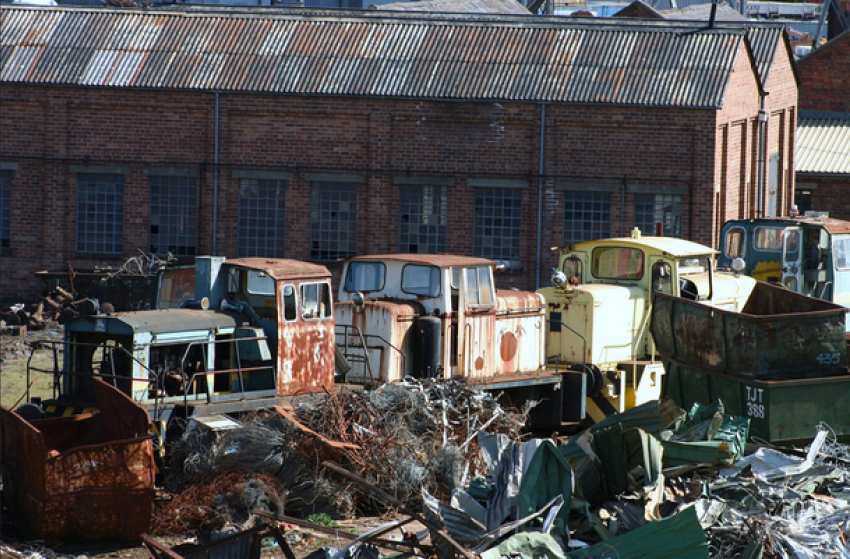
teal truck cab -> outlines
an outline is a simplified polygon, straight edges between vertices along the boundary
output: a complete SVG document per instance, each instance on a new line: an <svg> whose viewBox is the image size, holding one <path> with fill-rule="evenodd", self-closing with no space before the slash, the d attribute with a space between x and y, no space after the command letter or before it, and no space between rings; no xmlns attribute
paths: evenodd
<svg viewBox="0 0 850 559"><path fill-rule="evenodd" d="M778 283L793 291L850 307L850 221L846 221L830 218L826 212L807 212L801 217L766 218L730 221L724 224L721 233L718 268L736 268L742 273L770 283Z"/></svg>

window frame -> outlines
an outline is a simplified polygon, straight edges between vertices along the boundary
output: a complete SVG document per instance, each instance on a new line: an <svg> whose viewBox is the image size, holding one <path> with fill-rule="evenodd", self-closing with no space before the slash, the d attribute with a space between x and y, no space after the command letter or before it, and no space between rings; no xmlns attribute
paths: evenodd
<svg viewBox="0 0 850 559"><path fill-rule="evenodd" d="M242 258L252 257L279 258L285 257L286 237L285 233L286 223L286 193L288 186L288 180L281 178L251 177L238 177L239 182L237 218L237 254ZM256 190L256 195L250 197L244 193L252 189Z"/></svg>
<svg viewBox="0 0 850 559"><path fill-rule="evenodd" d="M77 172L77 196L75 238L75 252L83 254L97 254L120 255L124 253L123 236L125 175L120 173L86 172ZM112 242L107 242L105 232L101 229L111 228ZM112 216L110 220L96 219L99 215ZM98 192L99 189L113 190L113 192ZM98 200L102 196L112 200ZM102 211L98 211L98 206L103 206Z"/></svg>
<svg viewBox="0 0 850 559"><path fill-rule="evenodd" d="M508 269L521 269L522 217L522 189L512 187L492 186L474 186L473 243L473 255L504 263ZM506 201L510 201L510 207L506 207ZM506 239L508 244L502 244ZM507 224L501 223L507 220Z"/></svg>
<svg viewBox="0 0 850 559"><path fill-rule="evenodd" d="M566 190L562 193L562 242L564 246L579 242L611 238L611 217L612 193L608 191L592 191ZM581 235L574 235L579 232L575 227L568 227L567 224L576 224L577 222L591 225L590 229L594 229L589 234ZM577 213L583 214L592 213L601 215L602 219L598 221L592 220L576 220L574 216ZM570 207L568 207L568 198L574 198ZM572 212L573 217L568 218L567 212ZM586 231L589 227L583 226L581 230ZM580 207L576 207L576 202L580 202ZM568 239L568 233L572 235ZM599 205L598 209L594 206Z"/></svg>
<svg viewBox="0 0 850 559"><path fill-rule="evenodd" d="M401 184L399 188L399 253L437 254L445 252L447 244L447 225L448 189L446 185L428 184ZM417 251L411 251L410 247L414 244L412 240L416 240ZM411 232L404 230L416 228L416 232ZM432 203L426 203L426 198L430 198ZM429 219L436 221L436 223L429 223ZM405 215L409 221L404 222ZM433 210L426 213L426 209ZM426 230L433 228L433 232ZM425 238L425 242L420 241Z"/></svg>
<svg viewBox="0 0 850 559"><path fill-rule="evenodd" d="M357 243L359 192L359 183L348 182L316 181L312 185L310 212L310 259L319 262L331 262L352 257L357 254ZM344 212L346 218L326 219L325 213L330 217Z"/></svg>
<svg viewBox="0 0 850 559"><path fill-rule="evenodd" d="M634 200L633 211L633 217L634 227L638 227L644 236L655 236L656 224L660 222L664 228L663 234L667 237L684 238L684 195L677 193L668 193L636 192L632 195ZM651 225L647 227L648 212L637 210L652 206ZM676 211L667 212L663 210L666 205L673 205Z"/></svg>
<svg viewBox="0 0 850 559"><path fill-rule="evenodd" d="M5 252L10 251L12 247L11 243L12 239L12 229L11 225L12 217L11 211L12 207L13 185L15 172L10 169L0 169L0 251Z"/></svg>
<svg viewBox="0 0 850 559"><path fill-rule="evenodd" d="M164 256L169 254L176 257L193 257L197 255L198 247L198 177L180 175L152 174L149 177L149 209L150 213L149 224L149 249L152 254ZM182 210L185 224L177 227L187 229L184 233L173 233L174 215L171 210L177 208ZM165 243L160 241L155 244L155 239L164 239ZM158 223L154 225L154 216L157 216ZM156 234L152 231L155 225L158 229ZM189 201L185 204L177 204L181 201ZM159 200L158 206L154 200ZM167 248L162 249L163 243ZM159 193L154 192L159 189Z"/></svg>

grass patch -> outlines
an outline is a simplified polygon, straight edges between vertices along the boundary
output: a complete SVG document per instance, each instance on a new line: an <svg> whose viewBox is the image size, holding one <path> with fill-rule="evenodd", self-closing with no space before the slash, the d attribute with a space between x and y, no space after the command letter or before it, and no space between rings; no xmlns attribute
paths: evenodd
<svg viewBox="0 0 850 559"><path fill-rule="evenodd" d="M317 514L312 514L307 517L307 521L324 527L331 528L336 528L340 526L331 516L326 513L315 513Z"/></svg>

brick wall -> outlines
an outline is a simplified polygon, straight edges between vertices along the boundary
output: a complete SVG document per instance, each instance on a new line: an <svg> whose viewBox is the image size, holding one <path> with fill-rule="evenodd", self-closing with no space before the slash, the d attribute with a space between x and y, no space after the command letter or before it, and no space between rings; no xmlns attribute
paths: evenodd
<svg viewBox="0 0 850 559"><path fill-rule="evenodd" d="M801 84L799 109L805 111L850 112L850 96L847 92L850 73L850 33L844 33L797 62L797 70Z"/></svg>
<svg viewBox="0 0 850 559"><path fill-rule="evenodd" d="M474 195L469 179L496 179L528 183L522 194L522 268L499 275L500 287L536 288L538 227L542 234L541 281L545 284L557 257L547 249L561 244L563 225L562 191L555 188L559 181L603 180L624 185L612 198L613 234L627 234L632 225L633 188L673 185L686 191L684 230L692 239L712 245L717 218L715 184L722 180L718 162L722 160L727 183L737 185L739 165L751 185L751 129L745 125L741 145L733 130L736 122L752 122L758 113L751 80L741 79L729 85L723 111L563 105L546 107L544 177L541 192L538 174L542 107L538 105L239 95L222 94L219 99L219 173L215 173L216 98L210 93L6 86L0 92L0 125L5 133L0 160L15 163L11 252L0 255L0 291L6 297L29 297L43 288L32 272L42 269L62 269L69 263L80 269L119 264L149 247L149 167L195 168L200 179L198 252L237 256L238 173L250 170L291 172L286 191L286 257L309 260L311 174L338 173L361 176L357 240L359 253L398 252L398 176L430 176L449 180L448 252L472 254L472 211ZM87 168L117 168L124 172L124 255L76 253L76 170ZM724 213L734 214L736 189L725 187ZM213 208L218 206L217 235L213 235ZM722 130L727 153L720 155ZM538 221L538 204L542 202L542 219Z"/></svg>

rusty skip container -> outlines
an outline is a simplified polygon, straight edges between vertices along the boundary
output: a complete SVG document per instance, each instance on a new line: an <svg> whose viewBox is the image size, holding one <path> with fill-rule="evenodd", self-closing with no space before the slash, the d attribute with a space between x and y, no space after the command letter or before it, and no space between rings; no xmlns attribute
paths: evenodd
<svg viewBox="0 0 850 559"><path fill-rule="evenodd" d="M150 527L154 490L154 465L152 441L148 431L150 420L147 412L118 390L98 379L93 379L99 413L27 421L12 410L1 408L4 490L13 521L26 539L42 539L49 543L106 540L137 541Z"/></svg>
<svg viewBox="0 0 850 559"><path fill-rule="evenodd" d="M775 285L759 282L740 313L714 309L696 301L655 293L652 314L652 331L657 348L662 355L666 371L663 394L687 409L697 402L704 404L721 399L728 414L750 418L750 435L772 442L788 444L811 440L819 423L824 422L842 439L850 437L850 375L847 368L847 340L845 336L845 307L796 293Z"/></svg>
<svg viewBox="0 0 850 559"><path fill-rule="evenodd" d="M696 301L658 293L654 294L651 326L657 350L664 356L711 371L745 378L765 380L783 380L822 377L847 374L847 340L845 334L845 307L826 301L803 295L775 285L759 282L740 313L717 309Z"/></svg>

